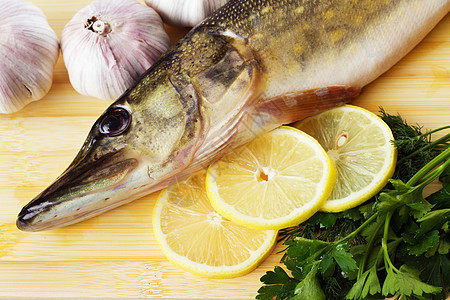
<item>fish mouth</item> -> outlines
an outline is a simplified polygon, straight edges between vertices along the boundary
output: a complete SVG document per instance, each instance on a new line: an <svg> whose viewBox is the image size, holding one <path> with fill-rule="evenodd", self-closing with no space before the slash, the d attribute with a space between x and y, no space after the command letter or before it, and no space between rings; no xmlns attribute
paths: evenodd
<svg viewBox="0 0 450 300"><path fill-rule="evenodd" d="M59 178L40 194L23 207L17 218L16 224L19 229L23 231L40 231L74 223L98 214L104 211L123 204L124 199L115 195L118 190L123 190L137 166L139 165L139 161L135 158L125 158L123 154L119 152L112 154L106 155L91 164L81 162L77 163L72 163L64 173Z"/></svg>

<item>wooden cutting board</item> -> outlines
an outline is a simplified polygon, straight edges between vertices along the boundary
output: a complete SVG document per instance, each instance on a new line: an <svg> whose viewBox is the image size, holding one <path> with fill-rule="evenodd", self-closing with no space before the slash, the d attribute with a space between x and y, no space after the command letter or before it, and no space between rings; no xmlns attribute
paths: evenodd
<svg viewBox="0 0 450 300"><path fill-rule="evenodd" d="M262 275L279 263L283 246L279 244L271 256L255 271L245 276L233 279L215 280L201 278L179 269L166 260L156 243L151 224L151 215L156 196L151 195L102 215L72 226L41 233L21 233L15 226L16 215L25 204L45 188L66 168L80 148L92 124L110 103L77 94L70 85L66 70L61 57L55 69L54 84L49 94L42 100L31 104L18 113L0 116L0 297L8 298L33 297L70 297L135 298L158 297L223 298L253 298L261 284L259 280ZM433 31L411 53L384 75L363 90L362 95L353 103L376 112L381 105L387 112L394 113L398 112L410 122L422 124L426 129L450 124L450 14ZM33 0L46 14L58 37L63 27L77 11L88 4L90 0L77 1ZM187 31L168 28L173 43Z"/></svg>

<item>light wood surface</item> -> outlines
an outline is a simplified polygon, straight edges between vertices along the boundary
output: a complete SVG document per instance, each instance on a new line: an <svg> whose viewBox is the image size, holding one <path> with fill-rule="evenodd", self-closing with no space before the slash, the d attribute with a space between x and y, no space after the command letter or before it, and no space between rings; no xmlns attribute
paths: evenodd
<svg viewBox="0 0 450 300"><path fill-rule="evenodd" d="M283 246L279 244L271 256L257 269L248 275L233 279L216 280L200 278L177 268L164 257L157 244L151 228L151 215L156 196L151 195L81 223L52 231L37 233L21 233L15 226L16 215L24 205L52 182L68 165L77 153L93 123L110 103L77 94L70 84L61 56L55 69L53 88L44 99L29 105L20 112L9 115L0 115L0 297L9 298L89 297L130 298L161 297L200 298L254 298L260 285L259 277L279 263ZM411 123L418 123L429 129L450 124L450 14L432 32L411 53L384 75L364 89L363 94L353 103L375 112L381 106L391 113L398 112ZM64 25L78 10L88 4L90 0L77 1L33 0L46 14L52 27L59 37ZM172 43L187 31L170 29Z"/></svg>

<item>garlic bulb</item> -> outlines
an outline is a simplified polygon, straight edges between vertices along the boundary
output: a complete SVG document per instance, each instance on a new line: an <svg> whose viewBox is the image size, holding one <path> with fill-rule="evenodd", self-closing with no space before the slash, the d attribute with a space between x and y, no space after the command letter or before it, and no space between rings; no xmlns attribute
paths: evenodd
<svg viewBox="0 0 450 300"><path fill-rule="evenodd" d="M133 0L97 0L79 11L65 26L61 35L61 47L64 61L69 75L70 81L75 90L84 95L110 100L117 98L128 88L137 81L140 77L169 46L170 40L164 29L161 18L153 9Z"/></svg>
<svg viewBox="0 0 450 300"><path fill-rule="evenodd" d="M154 8L161 16L166 23L171 25L192 27L200 23L203 19L207 17L214 11L229 1L227 0L145 0L147 5Z"/></svg>
<svg viewBox="0 0 450 300"><path fill-rule="evenodd" d="M12 113L21 109L30 102L40 99L47 94L52 84L53 70L59 55L59 43L56 35L49 25L44 13L32 3L22 0L0 0L0 113Z"/></svg>

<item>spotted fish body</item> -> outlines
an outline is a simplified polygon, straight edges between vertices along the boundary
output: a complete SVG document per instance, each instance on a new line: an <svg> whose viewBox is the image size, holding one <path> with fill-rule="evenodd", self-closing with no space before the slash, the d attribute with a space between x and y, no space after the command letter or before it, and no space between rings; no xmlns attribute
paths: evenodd
<svg viewBox="0 0 450 300"><path fill-rule="evenodd" d="M22 209L17 220L18 228L28 231L45 230L83 220L158 190L203 168L232 150L266 131L349 101L357 96L361 88L379 76L413 48L450 10L450 0L232 0L197 26L160 58L143 76L141 80L112 104L93 126L82 149L67 170L51 185Z"/></svg>

